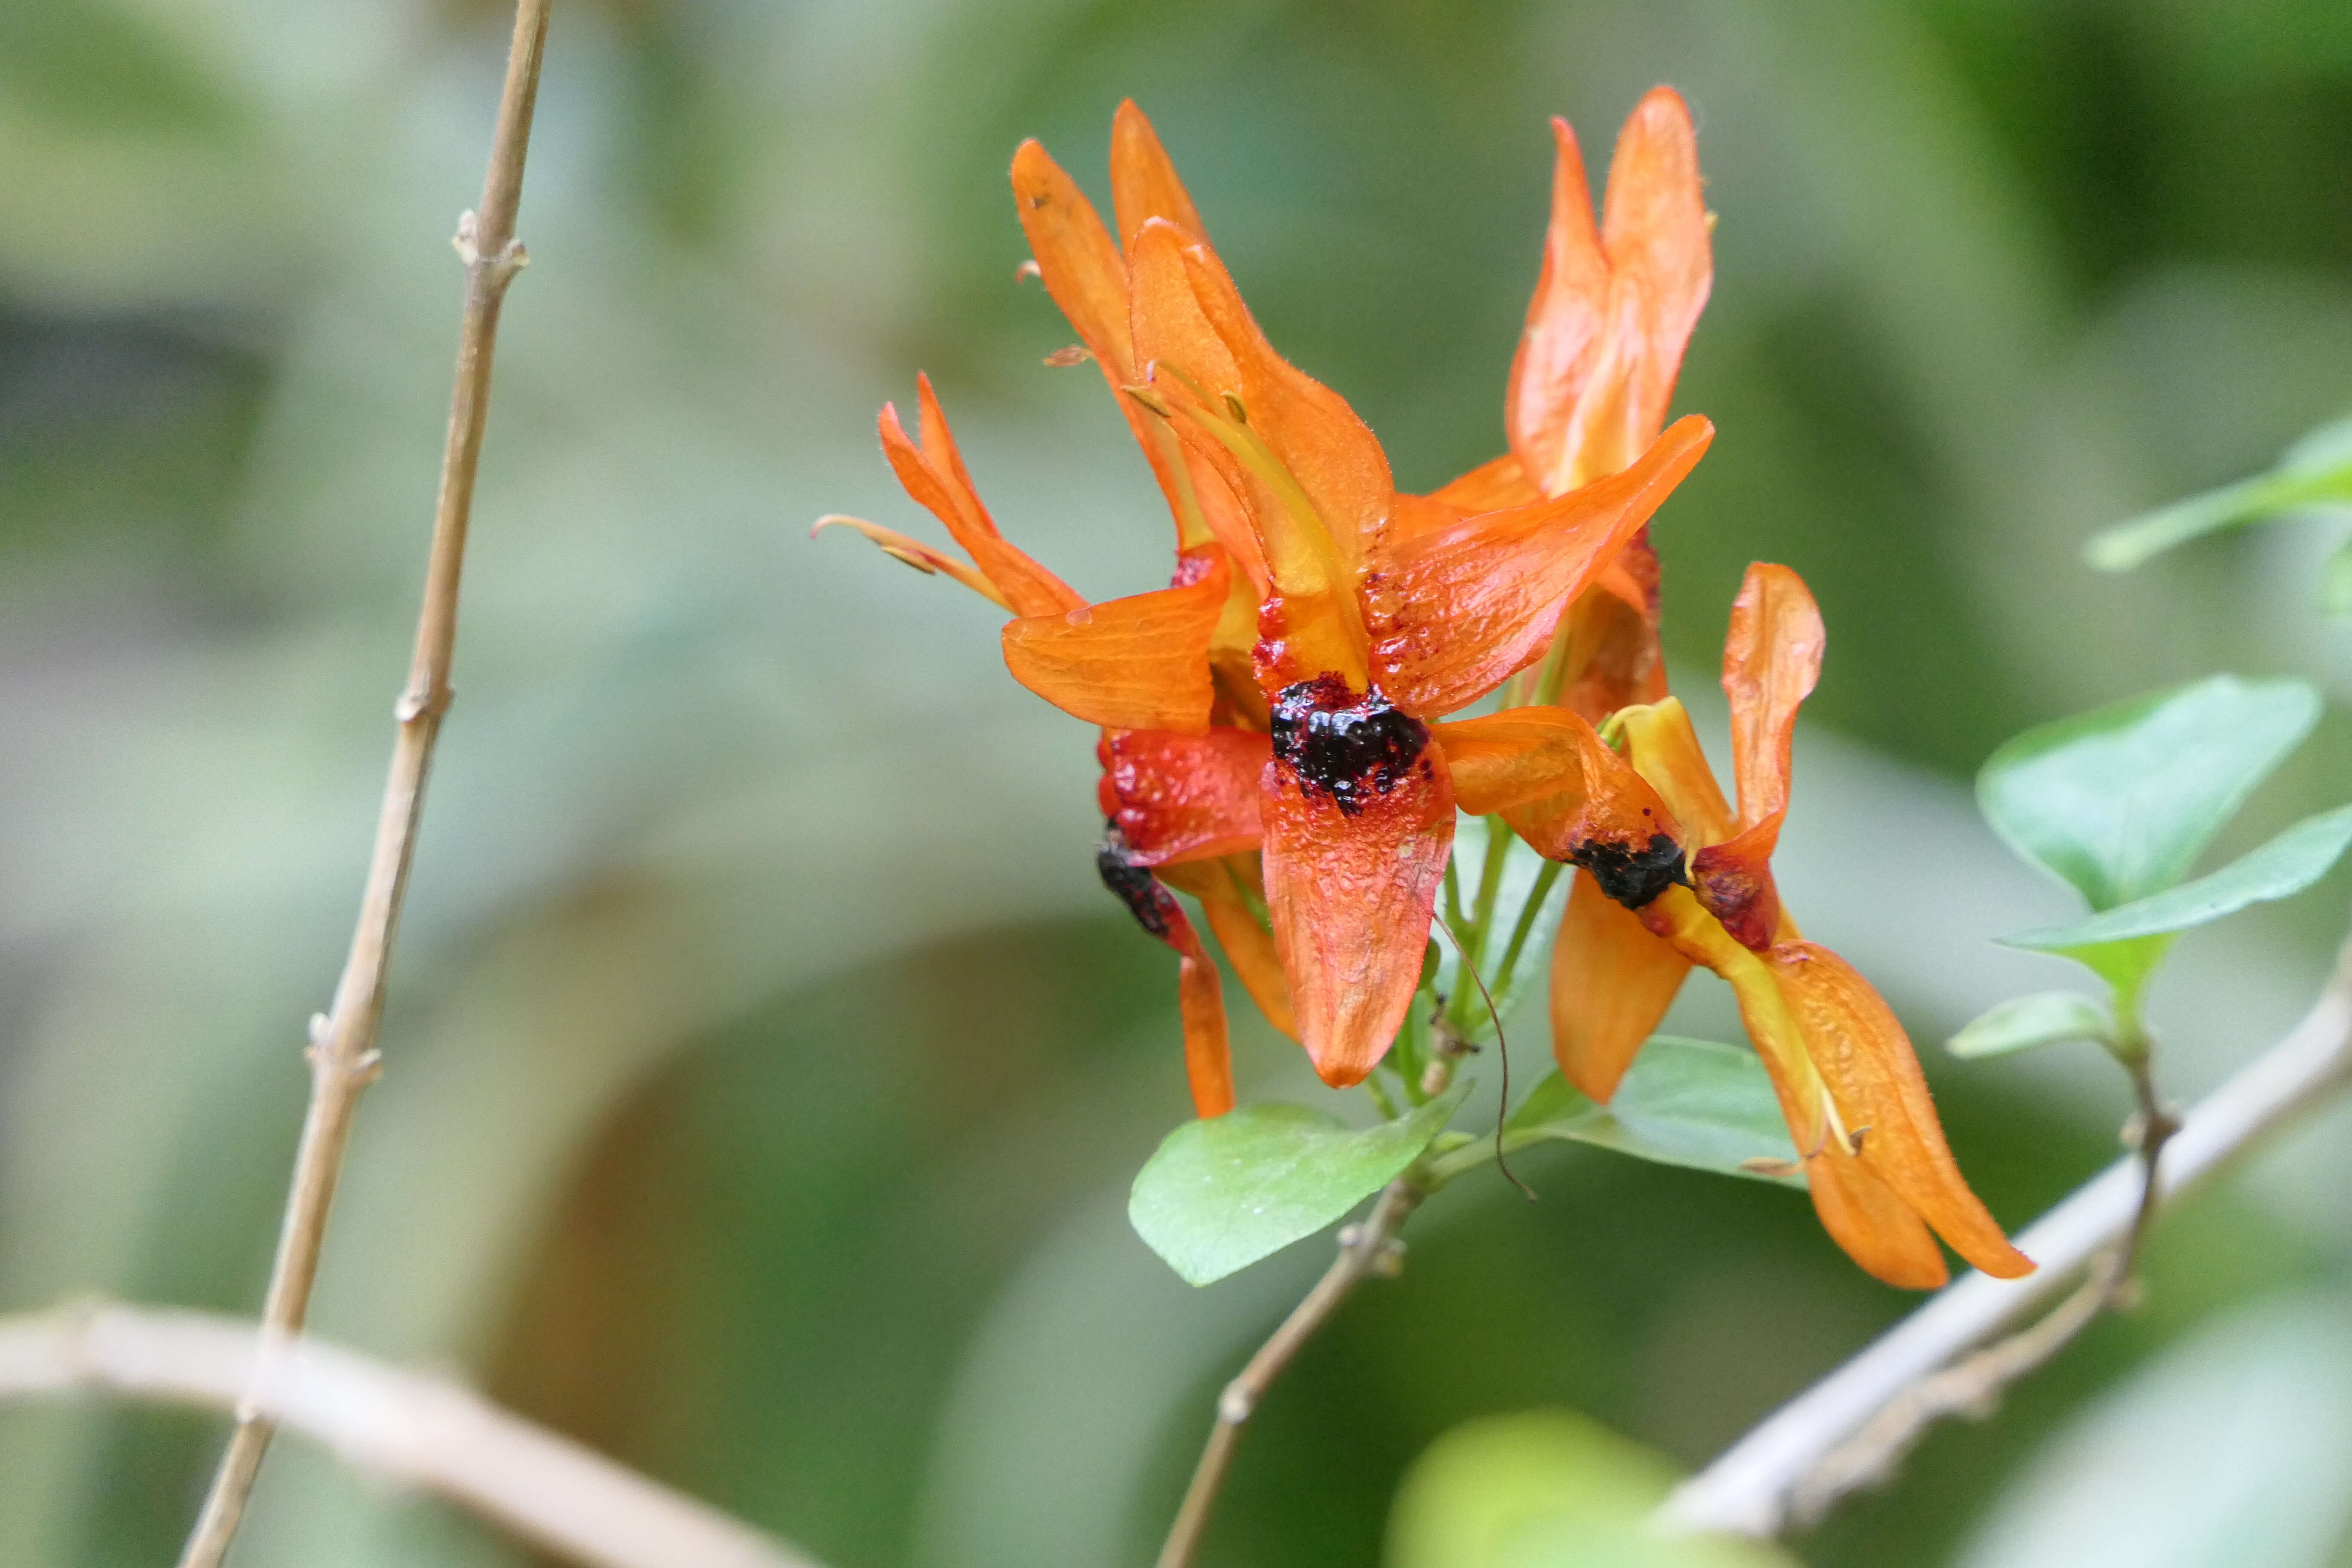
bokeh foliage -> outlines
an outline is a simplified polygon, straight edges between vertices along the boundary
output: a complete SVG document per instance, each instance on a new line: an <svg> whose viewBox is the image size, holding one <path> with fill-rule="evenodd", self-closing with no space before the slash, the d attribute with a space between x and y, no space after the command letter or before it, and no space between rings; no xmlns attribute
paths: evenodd
<svg viewBox="0 0 2352 1568"><path fill-rule="evenodd" d="M2321 0L1924 0L1424 5L569 0L559 11L487 452L457 683L384 1035L391 1070L368 1102L319 1301L320 1330L391 1357L453 1363L528 1409L856 1568L1140 1561L1172 1503L1218 1382L1320 1263L1319 1243L1194 1293L1123 1228L1126 1182L1183 1106L1168 964L1092 888L1089 737L1010 685L985 608L804 525L832 509L906 523L866 421L930 369L1005 526L1087 593L1133 592L1165 574L1166 524L1095 377L1036 364L1069 334L1030 285L1003 176L1014 141L1037 133L1097 192L1110 109L1131 93L1155 116L1270 333L1371 419L1407 483L1431 486L1498 449L1501 376L1536 266L1553 111L1571 116L1595 162L1642 89L1673 81L1699 110L1719 273L1682 386L1723 435L1658 523L1678 685L1703 693L1743 565L1783 560L1813 584L1832 632L1782 870L1808 926L1876 976L1925 1043L2060 971L1988 940L2067 911L1976 822L1962 781L2023 725L2222 668L2352 690L2352 645L2310 606L2324 538L2275 529L2191 546L2122 579L2078 565L2095 527L2248 471L2352 399L2352 17ZM458 284L443 239L478 185L504 19L488 3L72 0L0 14L0 1308L91 1290L243 1310L257 1299L299 1109L300 1020L326 1000L357 889L427 521ZM1695 1463L1906 1307L1843 1263L1791 1194L1562 1147L1519 1156L1543 1203L1465 1183L1423 1217L1405 1280L1369 1290L1299 1363L1252 1436L1210 1550L1223 1566L1373 1562L1396 1479L1430 1440L1475 1415L1566 1405ZM1896 1485L1798 1544L1817 1565L1945 1562L2070 1414L2196 1326L2340 1281L2352 1247L2339 1115L2167 1224L2142 1314L2104 1326L1986 1426L1939 1434ZM176 1542L218 1426L191 1415L89 1406L0 1409L0 1561L152 1563ZM2150 1005L2176 1093L2208 1085L2300 1011L2345 900L2341 875L2317 894L2187 942ZM2107 1158L2120 1090L2066 1054L1936 1069L1953 1142L1996 1213L2020 1224ZM266 1479L244 1563L512 1563L507 1543L289 1445ZM2215 865L2344 795L2352 736L2336 715L2216 846ZM1326 1103L1263 1031L1242 1042L1250 1088ZM1729 1038L1720 994L1697 989L1674 1026Z"/></svg>

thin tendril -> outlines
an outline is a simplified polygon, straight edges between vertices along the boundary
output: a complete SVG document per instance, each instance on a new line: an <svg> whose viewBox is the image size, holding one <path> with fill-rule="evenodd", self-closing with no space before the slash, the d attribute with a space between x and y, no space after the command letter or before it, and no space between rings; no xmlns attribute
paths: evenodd
<svg viewBox="0 0 2352 1568"><path fill-rule="evenodd" d="M1486 985L1450 923L1441 914L1436 922L1454 944L1463 968L1470 976L1485 1001L1495 1026L1501 1073L1501 1096L1495 1135L1496 1161L1496 1169L1530 1202L1538 1201L1538 1194L1508 1168L1505 1153L1505 1122L1508 1113L1510 1064L1501 1018Z"/></svg>

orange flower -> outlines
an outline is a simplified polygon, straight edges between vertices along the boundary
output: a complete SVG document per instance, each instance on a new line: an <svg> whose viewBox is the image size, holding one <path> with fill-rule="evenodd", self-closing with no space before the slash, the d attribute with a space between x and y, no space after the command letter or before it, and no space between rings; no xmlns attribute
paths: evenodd
<svg viewBox="0 0 2352 1568"><path fill-rule="evenodd" d="M1722 679L1730 700L1738 811L1727 805L1680 703L1672 698L1617 713L1632 769L1672 811L1693 844L1687 877L1644 898L1624 896L1601 878L1579 878L1563 921L1553 972L1555 1047L1563 1073L1593 1100L1606 1101L1694 963L1710 967L1730 984L1804 1162L1816 1210L1832 1237L1870 1273L1896 1285L1925 1289L1944 1283L1948 1269L1929 1227L1980 1270L2008 1279L2032 1270L1967 1185L1948 1147L1911 1045L1891 1011L1870 985L1832 950L1804 940L1780 902L1769 866L1789 799L1791 742L1798 708L1817 680L1824 637L1817 607L1801 578L1784 566L1752 565L1734 607Z"/></svg>
<svg viewBox="0 0 2352 1568"><path fill-rule="evenodd" d="M1258 790L1267 903L1300 1038L1327 1082L1359 1082L1388 1050L1417 984L1433 903L1452 840L1457 794L1446 762L1455 726L1433 734L1428 721L1473 702L1543 654L1562 605L1589 584L1700 456L1712 432L1704 420L1685 420L1622 473L1559 498L1475 512L1442 499L1398 496L1381 445L1342 398L1279 357L1260 332L1139 114L1123 109L1113 153L1129 306L1126 340L1108 325L1087 334L1108 373L1130 363L1129 396L1179 443L1162 469L1235 501L1246 537L1218 533L1259 588L1252 668L1271 734L1273 763ZM1023 683L1074 714L1091 718L1108 695L1136 689L1139 649L1074 615L1030 622L1087 655L1049 673L1015 666ZM1022 152L1037 210L1077 214L1083 201L1041 151ZM1510 769L1489 753L1538 749L1534 738L1484 738L1478 765ZM1064 246L1087 226L1070 223L1054 236Z"/></svg>
<svg viewBox="0 0 2352 1568"><path fill-rule="evenodd" d="M1122 399L1177 521L1181 566L1171 587L1091 606L1001 539L978 500L925 384L919 447L885 410L884 442L903 483L965 546L971 566L874 524L855 524L899 559L962 579L1016 615L1003 635L1007 667L1032 691L1104 729L1105 877L1146 926L1186 954L1186 984L1214 985L1163 882L1197 895L1246 985L1334 1086L1360 1081L1389 1048L1415 988L1458 805L1475 813L1521 808L1586 779L1588 807L1552 812L1580 863L1606 868L1620 889L1643 889L1682 858L1671 815L1580 718L1553 708L1437 723L1544 655L1562 605L1589 587L1706 449L1712 426L1685 418L1621 472L1562 495L1508 505L1397 495L1381 446L1342 399L1277 356L1251 319L1147 121L1129 103L1115 122L1111 177L1123 245L1035 142L1015 155L1013 182L1040 276ZM1231 1103L1221 1026L1187 992L1188 1054L1203 1114ZM1271 937L1255 922L1260 849Z"/></svg>

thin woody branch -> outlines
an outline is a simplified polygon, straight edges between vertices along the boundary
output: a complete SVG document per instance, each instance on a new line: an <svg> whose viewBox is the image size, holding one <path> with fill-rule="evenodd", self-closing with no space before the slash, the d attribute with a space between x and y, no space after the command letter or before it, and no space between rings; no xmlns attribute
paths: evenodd
<svg viewBox="0 0 2352 1568"><path fill-rule="evenodd" d="M359 1467L393 1480L430 1489L543 1549L593 1568L817 1568L813 1561L733 1519L509 1412L459 1385L389 1367L340 1347L260 1331L251 1322L198 1313L98 1305L0 1320L0 1400L96 1388L137 1398L245 1409L315 1438Z"/></svg>
<svg viewBox="0 0 2352 1568"><path fill-rule="evenodd" d="M1424 1194L1411 1173L1389 1184L1362 1224L1347 1227L1340 1235L1339 1253L1329 1268L1219 1396L1216 1420L1156 1563L1156 1568L1186 1568L1192 1562L1242 1433L1275 1380L1362 1279L1373 1274L1394 1273L1401 1260L1397 1235Z"/></svg>
<svg viewBox="0 0 2352 1568"><path fill-rule="evenodd" d="M2096 1278L2033 1328L1996 1348L1991 1363L1954 1363L2024 1317L2079 1274L2129 1243L2151 1212L2142 1163L2137 1156L2116 1163L2019 1236L2017 1245L2042 1266L2026 1278L2006 1281L1974 1273L1951 1285L1835 1372L1773 1414L1676 1491L1661 1510L1661 1524L1672 1530L1772 1536L1853 1488L1885 1475L1927 1424L1941 1415L1978 1408L2009 1381L2048 1358L2105 1305L2108 1280ZM2352 1076L2352 941L2347 942L2326 990L2294 1030L2189 1111L2164 1147L2154 1199L2170 1201L2298 1114L2332 1095Z"/></svg>
<svg viewBox="0 0 2352 1568"><path fill-rule="evenodd" d="M520 0L481 205L461 218L455 242L467 274L461 330L423 603L409 675L396 708L396 737L357 926L331 1009L312 1021L308 1056L312 1084L262 1318L265 1333L290 1337L303 1327L329 1215L359 1096L380 1070L376 1041L389 961L408 880L433 751L447 707L461 570L487 413L497 327L506 288L529 258L513 233L551 0ZM271 1419L257 1403L237 1405L237 1423L181 1559L182 1568L216 1568L236 1530L271 1433Z"/></svg>

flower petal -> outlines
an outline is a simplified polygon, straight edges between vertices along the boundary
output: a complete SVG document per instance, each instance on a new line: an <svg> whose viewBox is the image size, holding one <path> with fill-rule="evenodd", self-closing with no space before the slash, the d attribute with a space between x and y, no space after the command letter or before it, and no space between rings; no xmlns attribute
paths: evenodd
<svg viewBox="0 0 2352 1568"><path fill-rule="evenodd" d="M1400 706L1423 716L1443 715L1475 700L1544 652L1564 606L1601 574L1696 463L1712 438L1713 426L1695 415L1679 422L1631 468L1555 500L1477 516L1402 541L1371 560L1365 583L1376 679Z"/></svg>
<svg viewBox="0 0 2352 1568"><path fill-rule="evenodd" d="M1202 909L1230 964L1268 1022L1279 1032L1295 1040L1299 1037L1287 981L1271 933L1238 889L1245 876L1263 904L1262 869L1256 856L1233 857L1223 862L1231 886L1223 894L1203 895Z"/></svg>
<svg viewBox="0 0 2352 1568"><path fill-rule="evenodd" d="M1148 870L1135 864L1114 823L1108 830L1097 856L1097 872L1105 887L1126 906L1141 929L1180 954L1180 1005L1182 1018L1188 1074L1198 1115L1219 1116L1234 1106L1228 1030L1216 968L1173 896Z"/></svg>
<svg viewBox="0 0 2352 1568"><path fill-rule="evenodd" d="M1285 690L1276 704L1275 761L1265 804L1265 871L1276 944L1287 975L1301 1041L1326 1083L1345 1088L1363 1079L1391 1047L1418 986L1434 904L1454 836L1455 811L1444 755L1420 723L1375 697L1362 697L1327 679Z"/></svg>
<svg viewBox="0 0 2352 1568"><path fill-rule="evenodd" d="M1503 814L1516 833L1546 858L1577 864L1590 872L1612 898L1636 908L1683 874L1682 829L1654 789L1601 741L1588 721L1565 710L1538 706L1432 726L1444 751L1459 808L1473 815Z"/></svg>
<svg viewBox="0 0 2352 1568"><path fill-rule="evenodd" d="M1180 1001L1188 1079L1198 1116L1204 1118L1219 1116L1233 1109L1234 1102L1228 1027L1216 966L1193 928L1172 900L1168 942L1180 955Z"/></svg>
<svg viewBox="0 0 2352 1568"><path fill-rule="evenodd" d="M1342 397L1285 361L1267 342L1215 251L1198 237L1157 216L1139 226L1130 253L1137 355L1163 368L1152 383L1172 399L1191 396L1187 376L1208 399L1236 398L1242 422L1265 444L1311 501L1341 563L1352 574L1389 514L1393 479L1379 441ZM1268 563L1281 576L1275 540L1265 539ZM1280 524L1259 508L1261 534Z"/></svg>
<svg viewBox="0 0 2352 1568"><path fill-rule="evenodd" d="M1699 900L1734 938L1754 951L1764 952L1784 937L1793 939L1795 931L1789 927L1769 865L1785 814L1777 812L1725 842L1698 848L1690 858L1691 881Z"/></svg>
<svg viewBox="0 0 2352 1568"><path fill-rule="evenodd" d="M1667 695L1664 665L1657 630L1657 561L1644 530L1627 543L1612 564L1570 605L1559 635L1562 673L1558 701L1596 723L1625 706L1657 701Z"/></svg>
<svg viewBox="0 0 2352 1568"><path fill-rule="evenodd" d="M1660 88L1647 95L1623 127L1612 164L1602 223L1596 232L1580 153L1565 121L1554 121L1558 156L1544 263L1513 369L1507 404L1507 428L1528 475L1544 493L1556 496L1622 467L1652 442L1664 417L1686 341L1706 300L1712 277L1707 219L1701 194L1695 138L1686 108L1671 89Z"/></svg>
<svg viewBox="0 0 2352 1568"><path fill-rule="evenodd" d="M1207 236L1199 214L1148 117L1130 99L1120 103L1114 119L1109 168L1116 212L1122 238L1130 245L1137 232L1151 218L1162 219L1204 241Z"/></svg>
<svg viewBox="0 0 2352 1568"><path fill-rule="evenodd" d="M1117 389L1136 380L1125 263L1118 248L1090 202L1037 141L1031 138L1018 147L1010 171L1019 219L1045 288Z"/></svg>
<svg viewBox="0 0 2352 1568"><path fill-rule="evenodd" d="M1028 616L1007 623L1002 637L1006 666L1021 684L1076 717L1112 729L1181 731L1196 734L1207 730L1214 694L1209 658L1210 643L1226 598L1229 570L1220 558L1214 569L1192 583L1055 614Z"/></svg>
<svg viewBox="0 0 2352 1568"><path fill-rule="evenodd" d="M1669 696L1654 703L1625 708L1614 716L1624 735L1630 763L1655 788L1696 845L1718 844L1734 833L1733 816L1721 793L1680 700Z"/></svg>
<svg viewBox="0 0 2352 1568"><path fill-rule="evenodd" d="M1564 1077L1594 1100L1607 1102L1642 1045L1656 1028L1691 968L1690 961L1643 926L1641 916L1605 895L1591 876L1577 876L1558 935L1551 969L1550 1003L1554 1053Z"/></svg>
<svg viewBox="0 0 2352 1568"><path fill-rule="evenodd" d="M1722 684L1730 704L1733 756L1741 826L1754 828L1784 810L1789 797L1793 731L1799 708L1818 682L1825 633L1816 603L1798 574L1784 566L1759 563L1749 566L1733 608L1723 663Z"/></svg>
<svg viewBox="0 0 2352 1568"><path fill-rule="evenodd" d="M1116 805L1115 816L1136 864L1150 866L1209 858L1256 848L1261 837L1260 813L1265 770L1271 757L1269 738L1264 734L1218 725L1200 734L1155 730L1116 730L1106 732L1103 748L1106 773Z"/></svg>
<svg viewBox="0 0 2352 1568"><path fill-rule="evenodd" d="M911 497L940 519L979 569L1020 616L1038 616L1076 608L1085 603L1076 592L1002 537L976 494L926 376L918 380L923 447L908 437L893 405L886 404L878 422L883 447L893 469Z"/></svg>
<svg viewBox="0 0 2352 1568"><path fill-rule="evenodd" d="M1795 942L1776 946L1767 960L1791 1004L1808 1045L1849 1132L1860 1140L1860 1160L1972 1265L1996 1278L2017 1278L2035 1266L2011 1244L1969 1188L1948 1149L1913 1049L1898 1021L1874 989L1836 953L1813 942Z"/></svg>
<svg viewBox="0 0 2352 1568"><path fill-rule="evenodd" d="M1452 506L1466 515L1530 505L1544 499L1542 492L1536 489L1516 452L1508 452L1465 473L1431 493L1427 499Z"/></svg>
<svg viewBox="0 0 2352 1568"><path fill-rule="evenodd" d="M1847 1100L1832 1091L1828 1067L1821 1060L1822 1041L1807 1024L1810 1010L1787 985L1783 969L1733 940L1687 889L1671 889L1644 910L1640 917L1649 929L1729 983L1740 1009L1743 1023L1767 1069L1805 1167L1816 1211L1832 1239L1869 1273L1891 1284L1915 1289L1937 1287L1948 1278L1945 1262L1906 1194L1890 1186L1871 1159L1870 1133L1865 1132L1863 1156L1857 1159L1847 1139L1854 1124Z"/></svg>
<svg viewBox="0 0 2352 1568"><path fill-rule="evenodd" d="M1809 1193L1824 1230L1863 1269L1885 1282L1901 1289L1934 1289L1948 1281L1948 1266L1925 1223L1864 1162L1832 1148L1805 1160Z"/></svg>

